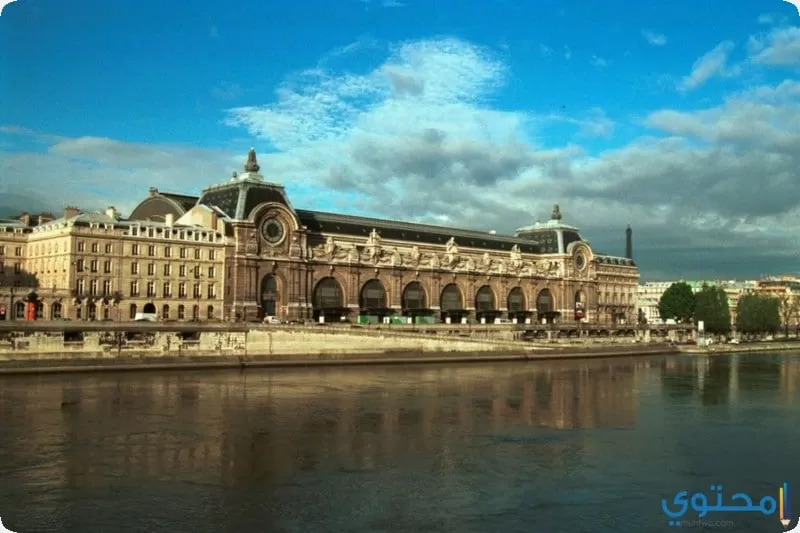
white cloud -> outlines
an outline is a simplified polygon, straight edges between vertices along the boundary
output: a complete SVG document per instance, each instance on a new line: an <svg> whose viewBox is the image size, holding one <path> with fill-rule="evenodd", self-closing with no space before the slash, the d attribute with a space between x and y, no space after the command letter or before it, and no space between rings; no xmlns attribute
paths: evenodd
<svg viewBox="0 0 800 533"><path fill-rule="evenodd" d="M598 250L622 254L625 224L634 224L635 253L645 276L734 276L796 269L796 257L786 252L800 248L800 187L795 186L800 153L800 83L794 81L754 87L698 111L663 109L647 114L642 121L651 133L617 149L592 154L574 142L558 145L541 141L545 127L555 122L575 129L575 141L614 135L621 117L609 117L601 108L570 115L497 108L495 98L513 76L500 58L484 48L453 39L401 43L389 50L386 61L365 72L351 73L320 67L293 76L277 89L274 103L230 109L228 123L262 140L256 142L264 175L287 185L297 207L330 207L328 198L349 199L343 210L355 208L394 218L424 220L507 232L548 214L553 203L560 202L568 222L577 223ZM25 184L13 191L49 205L69 203L104 206L113 197L134 205L150 185L189 193L222 180L240 165L250 140L230 152L170 146L140 145L104 138L40 138L49 147L46 153L1 154L0 173L11 180L0 184L0 198L13 189L6 184ZM693 78L695 84L730 70L725 59ZM3 135L31 135L30 131L8 128ZM58 194L42 198L42 191ZM265 153L267 144L276 152Z"/></svg>
<svg viewBox="0 0 800 533"><path fill-rule="evenodd" d="M655 46L663 46L667 44L667 40L665 35L648 30L643 30L642 33L643 36L648 43Z"/></svg>
<svg viewBox="0 0 800 533"><path fill-rule="evenodd" d="M759 64L774 66L795 66L800 65L800 27L776 28L766 35L751 37L748 42L748 51L752 61Z"/></svg>
<svg viewBox="0 0 800 533"><path fill-rule="evenodd" d="M690 74L684 77L679 84L679 90L686 91L692 90L702 85L713 77L732 77L740 74L740 67L729 65L729 57L735 46L733 42L729 41L724 41L698 59L693 65Z"/></svg>
<svg viewBox="0 0 800 533"><path fill-rule="evenodd" d="M604 59L601 57L592 54L590 62L594 67L601 68L608 66L608 62Z"/></svg>

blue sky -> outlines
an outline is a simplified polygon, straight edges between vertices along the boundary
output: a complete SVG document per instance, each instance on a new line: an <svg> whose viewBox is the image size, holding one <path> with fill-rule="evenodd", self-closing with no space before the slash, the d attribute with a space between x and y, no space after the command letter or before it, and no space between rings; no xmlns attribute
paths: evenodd
<svg viewBox="0 0 800 533"><path fill-rule="evenodd" d="M608 253L622 253L624 225L633 223L643 277L747 277L777 271L797 271L800 191L795 193L800 152L791 141L800 138L797 69L800 64L800 33L796 8L783 1L521 1L357 0L278 2L165 2L16 0L0 14L0 199L4 209L61 209L66 202L94 208L112 204L129 210L151 186L193 194L239 170L248 147L256 146L266 178L285 184L295 206L510 231L547 215L556 201L569 221L583 228L584 236Z"/></svg>

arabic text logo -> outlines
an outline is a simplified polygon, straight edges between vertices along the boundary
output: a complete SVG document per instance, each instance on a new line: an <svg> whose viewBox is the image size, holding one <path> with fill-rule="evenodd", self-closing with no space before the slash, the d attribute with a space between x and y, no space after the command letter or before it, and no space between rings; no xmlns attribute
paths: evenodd
<svg viewBox="0 0 800 533"><path fill-rule="evenodd" d="M778 499L768 495L761 498L756 504L749 495L742 493L735 493L730 498L731 504L723 504L723 485L711 485L710 490L715 493L715 502L710 502L710 498L701 492L689 495L688 491L681 491L676 494L672 502L672 508L666 499L662 499L662 510L670 519L668 523L672 526L682 526L685 522L679 519L684 516L690 508L697 512L697 518L703 518L711 512L754 512L766 515L771 515L778 511L778 517L784 529L789 527L792 520L789 504L789 485L784 482L778 491ZM793 529L785 531L784 533L800 533L800 520Z"/></svg>
<svg viewBox="0 0 800 533"><path fill-rule="evenodd" d="M15 532L5 527L2 521L2 519L0 516L0 533L15 533Z"/></svg>

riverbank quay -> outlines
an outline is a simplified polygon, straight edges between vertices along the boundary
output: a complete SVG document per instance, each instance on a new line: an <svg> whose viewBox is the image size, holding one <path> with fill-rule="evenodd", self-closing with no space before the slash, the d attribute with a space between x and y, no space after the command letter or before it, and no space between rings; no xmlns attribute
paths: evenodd
<svg viewBox="0 0 800 533"><path fill-rule="evenodd" d="M678 349L683 353L695 355L723 355L743 353L754 353L795 351L800 352L800 342L761 342L763 343L733 344L726 344L712 345L707 347L689 346L679 346Z"/></svg>
<svg viewBox="0 0 800 533"><path fill-rule="evenodd" d="M445 334L438 332L387 330L359 328L306 326L266 326L219 324L111 323L69 324L49 323L20 329L0 328L0 374L148 369L161 370L188 368L225 368L430 363L456 363L606 357L676 353L675 348L666 343L640 344L635 343L607 344L543 344L492 337Z"/></svg>

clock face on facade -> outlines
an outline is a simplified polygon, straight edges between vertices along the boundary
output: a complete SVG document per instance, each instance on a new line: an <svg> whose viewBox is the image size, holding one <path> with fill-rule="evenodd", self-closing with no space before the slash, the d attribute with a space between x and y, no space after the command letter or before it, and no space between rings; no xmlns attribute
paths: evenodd
<svg viewBox="0 0 800 533"><path fill-rule="evenodd" d="M586 258L583 252L578 252L576 256L575 257L575 266L577 270L583 270L586 264Z"/></svg>
<svg viewBox="0 0 800 533"><path fill-rule="evenodd" d="M285 231L283 224L277 218L268 218L261 224L261 232L264 240L271 244L278 244L284 239Z"/></svg>

